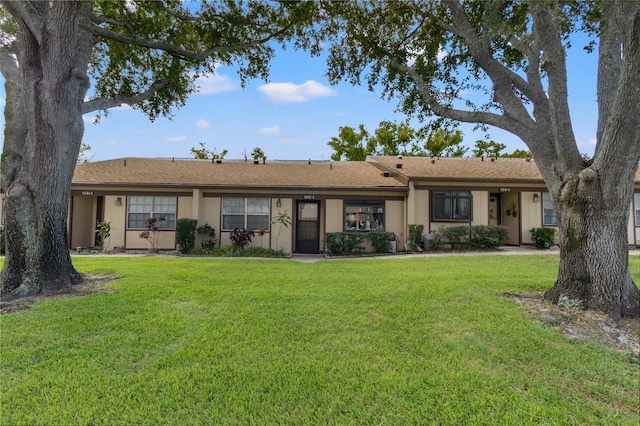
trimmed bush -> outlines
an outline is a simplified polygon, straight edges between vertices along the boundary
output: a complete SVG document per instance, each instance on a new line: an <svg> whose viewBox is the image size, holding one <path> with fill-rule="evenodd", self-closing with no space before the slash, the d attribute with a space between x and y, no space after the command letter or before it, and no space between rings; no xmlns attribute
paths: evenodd
<svg viewBox="0 0 640 426"><path fill-rule="evenodd" d="M335 232L325 234L325 240L326 250L328 250L331 255L346 255L351 254L364 253L365 249L363 245L365 234L356 232Z"/></svg>
<svg viewBox="0 0 640 426"><path fill-rule="evenodd" d="M492 226L478 225L476 226L469 226L443 227L433 232L433 238L430 242L430 248L433 250L442 250L448 248L456 250L466 250L480 248L496 248L505 244L508 239L508 228L503 226Z"/></svg>
<svg viewBox="0 0 640 426"><path fill-rule="evenodd" d="M353 255L362 254L368 252L363 243L369 242L374 253L387 253L391 252L392 246L391 242L396 236L391 232L370 232L366 233L358 232L335 232L333 233L327 233L325 237L325 246L327 251L332 255Z"/></svg>
<svg viewBox="0 0 640 426"><path fill-rule="evenodd" d="M556 228L546 228L532 228L530 231L531 237L534 243L536 248L541 249L549 249L554 243Z"/></svg>
<svg viewBox="0 0 640 426"><path fill-rule="evenodd" d="M198 219L181 218L176 219L176 224L175 233L176 243L182 253L187 253L194 248L195 244L195 235Z"/></svg>

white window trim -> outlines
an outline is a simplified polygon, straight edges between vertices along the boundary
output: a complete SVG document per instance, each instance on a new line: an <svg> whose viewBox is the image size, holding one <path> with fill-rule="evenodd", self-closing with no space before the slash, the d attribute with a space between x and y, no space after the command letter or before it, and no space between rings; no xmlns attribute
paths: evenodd
<svg viewBox="0 0 640 426"><path fill-rule="evenodd" d="M175 220L177 220L177 197L169 196L155 195L157 196L141 195L127 196L126 228L126 229L131 230L144 230L144 227L130 227L129 222L129 214L134 214L137 212L130 212L129 208L131 204L130 199L134 197L152 197L152 210L149 214L149 218L155 216L167 215L167 212L153 212L154 200L156 198L170 198L174 199L174 203L175 209L173 213L169 212L168 214L174 214L174 227L160 227L160 231L171 231L175 230ZM141 212L146 214L148 212Z"/></svg>
<svg viewBox="0 0 640 426"><path fill-rule="evenodd" d="M228 232L234 230L234 228L224 228L224 216L244 216L243 224L243 228L252 231L260 231L260 229L249 229L247 226L248 216L263 216L267 217L267 227L263 230L268 231L270 230L271 214L271 199L267 197L223 197L221 203L221 231ZM267 200L268 212L266 213L247 213L248 207L248 199L258 199ZM244 213L225 213L225 199L239 199L244 200Z"/></svg>

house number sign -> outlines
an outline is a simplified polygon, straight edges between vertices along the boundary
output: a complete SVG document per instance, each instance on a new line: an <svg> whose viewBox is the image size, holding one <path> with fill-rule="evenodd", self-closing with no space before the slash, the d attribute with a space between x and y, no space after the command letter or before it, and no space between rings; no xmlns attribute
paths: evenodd
<svg viewBox="0 0 640 426"><path fill-rule="evenodd" d="M509 187L501 187L500 190L500 192L510 192L511 190L511 188Z"/></svg>
<svg viewBox="0 0 640 426"><path fill-rule="evenodd" d="M85 195L92 195L95 193L92 191L82 191L82 193L80 194Z"/></svg>
<svg viewBox="0 0 640 426"><path fill-rule="evenodd" d="M315 199L315 195L305 195L302 197L306 200L311 200Z"/></svg>

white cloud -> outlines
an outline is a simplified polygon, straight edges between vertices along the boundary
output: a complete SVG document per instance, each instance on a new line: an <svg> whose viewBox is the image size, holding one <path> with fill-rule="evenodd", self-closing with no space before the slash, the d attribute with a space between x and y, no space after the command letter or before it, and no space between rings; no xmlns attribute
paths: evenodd
<svg viewBox="0 0 640 426"><path fill-rule="evenodd" d="M304 83L299 85L290 82L282 83L269 83L261 86L257 89L269 100L282 103L297 102L304 102L319 97L336 96L337 92L329 87L325 86L313 80L309 80Z"/></svg>
<svg viewBox="0 0 640 426"><path fill-rule="evenodd" d="M204 75L195 80L195 85L199 88L196 94L204 95L208 95L217 93L222 92L227 92L236 90L237 86L233 83L228 75Z"/></svg>
<svg viewBox="0 0 640 426"><path fill-rule="evenodd" d="M276 135L276 136L281 134L280 128L277 125L273 125L275 126L261 128L256 131L260 134L271 135Z"/></svg>
<svg viewBox="0 0 640 426"><path fill-rule="evenodd" d="M417 58L417 57L422 55L426 52L425 51L424 49L413 51L409 51L410 55L407 61L407 65L412 66L414 65ZM448 54L447 52L440 47L437 53L436 58L438 61L442 61Z"/></svg>
<svg viewBox="0 0 640 426"><path fill-rule="evenodd" d="M211 123L204 119L201 119L196 122L196 126L199 128L204 129L209 128L211 125Z"/></svg>
<svg viewBox="0 0 640 426"><path fill-rule="evenodd" d="M181 135L183 136L177 136L166 138L165 141L170 142L185 142L189 139L188 138L186 135Z"/></svg>

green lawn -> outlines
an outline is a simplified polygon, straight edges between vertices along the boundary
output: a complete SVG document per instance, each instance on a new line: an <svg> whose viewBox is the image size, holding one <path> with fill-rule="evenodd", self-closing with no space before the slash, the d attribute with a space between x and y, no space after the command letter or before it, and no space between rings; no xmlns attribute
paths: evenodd
<svg viewBox="0 0 640 426"><path fill-rule="evenodd" d="M118 292L51 301L0 318L0 424L168 424L379 424L392 425L419 424L550 424L638 424L638 360L588 342L568 340L542 324L500 292L541 291L551 286L557 269L557 256L497 256L336 260L307 264L284 260L141 257L75 258L79 271L121 276L112 286ZM630 256L635 280L640 279L640 255Z"/></svg>

